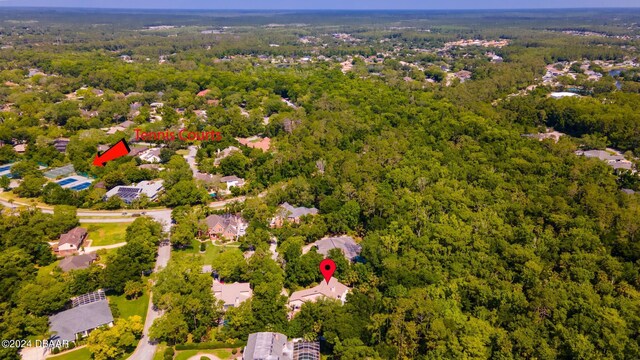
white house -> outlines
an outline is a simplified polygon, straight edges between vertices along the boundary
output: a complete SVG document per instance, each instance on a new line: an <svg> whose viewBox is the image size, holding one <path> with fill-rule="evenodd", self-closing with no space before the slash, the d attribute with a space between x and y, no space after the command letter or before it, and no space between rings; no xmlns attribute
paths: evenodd
<svg viewBox="0 0 640 360"><path fill-rule="evenodd" d="M157 163L161 162L161 156L160 158L161 149L159 148L151 148L144 151L138 155L139 158L144 161L152 163Z"/></svg>
<svg viewBox="0 0 640 360"><path fill-rule="evenodd" d="M62 235L61 234L58 244L57 248L57 252L61 255L66 255L77 252L81 246L88 234L87 229L79 227L77 227Z"/></svg>
<svg viewBox="0 0 640 360"><path fill-rule="evenodd" d="M230 176L221 177L220 182L226 184L228 190L229 189L233 187L241 187L245 184L244 179L238 177L234 175Z"/></svg>

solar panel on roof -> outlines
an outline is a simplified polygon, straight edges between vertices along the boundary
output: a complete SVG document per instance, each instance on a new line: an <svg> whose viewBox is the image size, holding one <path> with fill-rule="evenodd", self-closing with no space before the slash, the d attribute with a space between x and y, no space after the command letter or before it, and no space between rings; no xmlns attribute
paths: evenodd
<svg viewBox="0 0 640 360"><path fill-rule="evenodd" d="M72 303L72 307L75 307L107 299L103 289L100 289L94 292L81 295L71 299Z"/></svg>
<svg viewBox="0 0 640 360"><path fill-rule="evenodd" d="M140 191L140 189L127 187L123 187L117 190L119 191L117 192L119 196L132 194L134 195L139 193Z"/></svg>

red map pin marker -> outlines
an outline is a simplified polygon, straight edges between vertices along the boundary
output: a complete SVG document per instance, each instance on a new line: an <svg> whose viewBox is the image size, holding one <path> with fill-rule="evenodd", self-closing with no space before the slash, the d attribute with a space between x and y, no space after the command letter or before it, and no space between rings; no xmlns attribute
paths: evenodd
<svg viewBox="0 0 640 360"><path fill-rule="evenodd" d="M326 283L328 284L330 280L336 269L336 265L334 261L330 259L325 259L320 262L320 270L325 279Z"/></svg>

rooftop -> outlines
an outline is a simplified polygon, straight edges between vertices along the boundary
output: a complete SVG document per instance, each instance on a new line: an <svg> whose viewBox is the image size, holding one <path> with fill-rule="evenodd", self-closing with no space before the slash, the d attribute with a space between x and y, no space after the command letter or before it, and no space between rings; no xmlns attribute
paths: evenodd
<svg viewBox="0 0 640 360"><path fill-rule="evenodd" d="M270 146L271 139L267 137L263 138L253 137L251 138L239 138L237 139L239 143L248 147L260 149L266 152L267 151L269 150Z"/></svg>
<svg viewBox="0 0 640 360"><path fill-rule="evenodd" d="M84 238L87 234L87 229L79 227L76 227L66 233L61 235L59 241L58 246L65 244L71 244L78 248Z"/></svg>
<svg viewBox="0 0 640 360"><path fill-rule="evenodd" d="M156 180L152 181L140 181L137 185L125 186L117 186L108 191L105 195L105 198L109 198L115 195L119 196L124 201L129 203L140 196L142 194L146 195L149 199L154 200L157 196L159 192L163 190L163 180Z"/></svg>
<svg viewBox="0 0 640 360"><path fill-rule="evenodd" d="M113 322L113 317L107 300L101 300L99 301L83 305L55 314L49 318L51 326L51 332L56 333L51 338L55 340L61 340L76 341L76 334L93 329Z"/></svg>
<svg viewBox="0 0 640 360"><path fill-rule="evenodd" d="M71 270L83 269L89 267L93 261L95 261L97 257L96 252L92 253L84 254L81 255L69 256L60 261L58 265L62 270L62 271L67 272Z"/></svg>
<svg viewBox="0 0 640 360"><path fill-rule="evenodd" d="M290 302L295 301L312 301L319 296L324 296L328 298L334 299L338 299L344 295L350 288L336 280L333 276L328 283L323 280L316 286L312 288L296 291L292 293L289 299Z"/></svg>
<svg viewBox="0 0 640 360"><path fill-rule="evenodd" d="M348 236L342 236L338 237L332 237L324 238L315 242L315 244L318 248L318 252L326 256L331 249L340 249L343 253L347 259L352 259L356 257L360 254L362 247L358 244L355 241L352 237Z"/></svg>
<svg viewBox="0 0 640 360"><path fill-rule="evenodd" d="M207 182L209 182L213 180L213 175L199 172L195 174L195 179Z"/></svg>
<svg viewBox="0 0 640 360"><path fill-rule="evenodd" d="M249 360L291 360L293 349L288 345L287 338L284 334L272 332L258 332L249 335L245 349L243 353L243 358Z"/></svg>
<svg viewBox="0 0 640 360"><path fill-rule="evenodd" d="M590 158L597 158L604 161L616 161L625 160L624 156L614 150L606 149L608 150L588 150L584 151L580 150L576 151L576 155L581 155Z"/></svg>
<svg viewBox="0 0 640 360"><path fill-rule="evenodd" d="M230 175L232 176L225 176L221 178L220 177L220 182L235 182L242 181L244 180L234 175Z"/></svg>
<svg viewBox="0 0 640 360"><path fill-rule="evenodd" d="M224 306L237 306L244 301L252 297L252 290L249 283L221 283L214 280L212 288L215 296L218 300L222 300L224 302Z"/></svg>
<svg viewBox="0 0 640 360"><path fill-rule="evenodd" d="M315 215L318 213L318 209L314 208L299 207L295 207L286 202L279 206L287 212L287 217L291 217L296 218L306 215Z"/></svg>

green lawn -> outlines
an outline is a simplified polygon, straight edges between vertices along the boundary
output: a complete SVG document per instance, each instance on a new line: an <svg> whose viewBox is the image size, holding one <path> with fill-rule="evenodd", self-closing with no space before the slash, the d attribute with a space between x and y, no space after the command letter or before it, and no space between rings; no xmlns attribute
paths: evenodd
<svg viewBox="0 0 640 360"><path fill-rule="evenodd" d="M213 246L210 242L208 244L207 242L207 247L205 253L200 255L203 259L203 264L211 264L216 256L226 250L226 248L217 246Z"/></svg>
<svg viewBox="0 0 640 360"><path fill-rule="evenodd" d="M46 359L61 360L87 360L91 359L91 353L88 349L87 347L83 347L76 350L72 350L60 355L49 357Z"/></svg>
<svg viewBox="0 0 640 360"><path fill-rule="evenodd" d="M88 229L88 239L92 240L91 242L91 246L101 246L110 245L123 242L125 241L126 228L129 223L85 223L81 225Z"/></svg>
<svg viewBox="0 0 640 360"><path fill-rule="evenodd" d="M209 241L206 242L206 248L205 253L200 253L200 242L194 239L191 247L181 250L176 250L172 252L172 256L181 257L200 257L202 260L202 264L211 264L213 260L216 256L224 251L229 250L234 250L238 251L237 247L231 246L228 247L224 246L215 246Z"/></svg>
<svg viewBox="0 0 640 360"><path fill-rule="evenodd" d="M166 342L162 342L160 343L159 343L156 349L156 351L154 355L153 360L164 360L164 352L167 347L167 346Z"/></svg>
<svg viewBox="0 0 640 360"><path fill-rule="evenodd" d="M131 316L138 315L142 317L142 322L144 323L146 317L149 298L148 292L137 299L133 300L127 300L125 295L113 296L109 296L109 303L116 304L120 312L120 317L125 319Z"/></svg>
<svg viewBox="0 0 640 360"><path fill-rule="evenodd" d="M40 267L38 269L38 276L47 276L56 268L59 263L59 260L57 260L52 263L46 266Z"/></svg>
<svg viewBox="0 0 640 360"><path fill-rule="evenodd" d="M193 356L201 354L211 354L216 356L222 359L231 359L232 357L231 349L217 349L213 350L192 350L178 351L174 359L177 360L186 360Z"/></svg>

